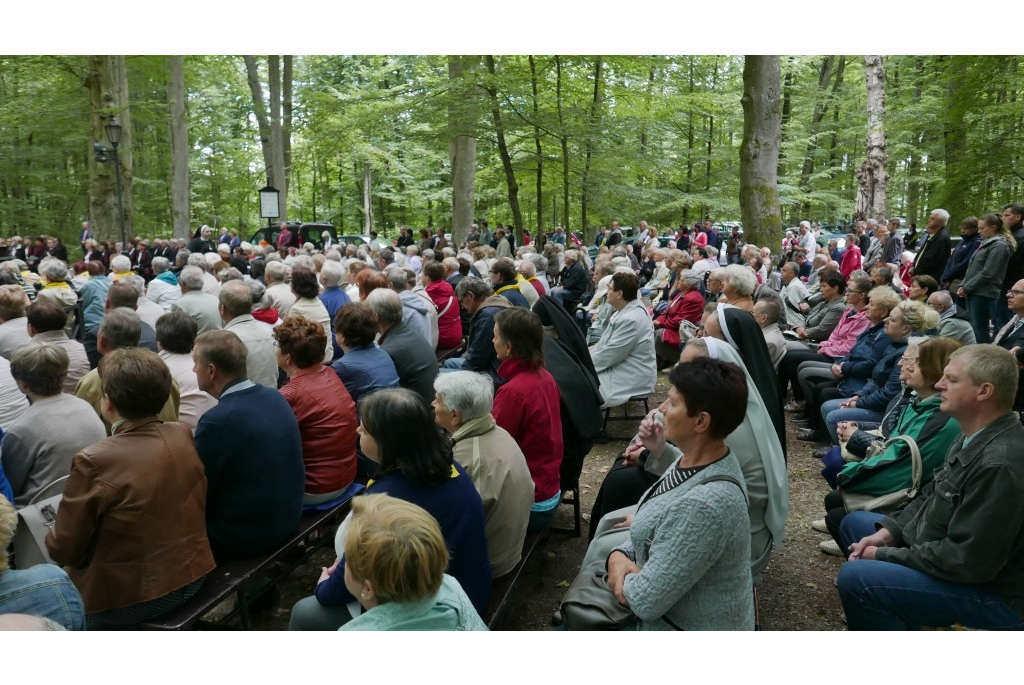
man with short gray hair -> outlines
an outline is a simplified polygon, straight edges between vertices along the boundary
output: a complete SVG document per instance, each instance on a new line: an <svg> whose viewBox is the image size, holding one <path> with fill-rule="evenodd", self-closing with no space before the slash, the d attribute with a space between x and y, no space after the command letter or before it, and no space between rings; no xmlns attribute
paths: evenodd
<svg viewBox="0 0 1024 685"><path fill-rule="evenodd" d="M287 318L289 311L297 299L290 286L287 282L288 268L282 261L267 261L264 277L267 287L266 294L270 301L272 307L277 309L281 319Z"/></svg>
<svg viewBox="0 0 1024 685"><path fill-rule="evenodd" d="M179 287L182 293L182 297L170 307L172 311L185 311L196 321L200 333L210 330L216 330L222 328L218 298L203 292L204 280L204 271L198 267L189 265L184 268L179 276Z"/></svg>
<svg viewBox="0 0 1024 685"><path fill-rule="evenodd" d="M401 387L410 389L418 393L428 405L434 401L433 383L438 374L438 367L436 358L429 342L418 332L408 327L403 320L403 303L397 292L386 288L377 288L368 295L366 302L377 317L380 347L392 357L398 374Z"/></svg>
<svg viewBox="0 0 1024 685"><path fill-rule="evenodd" d="M936 329L938 336L950 338L958 341L963 345L976 344L976 337L967 312L959 309L953 301L948 291L940 290L931 294L928 298L926 304L940 314L939 323Z"/></svg>
<svg viewBox="0 0 1024 685"><path fill-rule="evenodd" d="M246 363L246 373L249 380L273 389L277 388L278 374L273 336L270 328L256 321L251 314L252 300L252 291L249 285L241 281L234 281L223 284L219 298L219 314L223 324L223 329L231 332L239 338L247 350Z"/></svg>
<svg viewBox="0 0 1024 685"><path fill-rule="evenodd" d="M929 275L935 278L936 282L941 282L941 275L951 255L951 240L949 231L946 225L949 219L949 212L943 209L936 209L930 213L928 222L925 228L927 235L926 241L919 250L914 263L914 276Z"/></svg>

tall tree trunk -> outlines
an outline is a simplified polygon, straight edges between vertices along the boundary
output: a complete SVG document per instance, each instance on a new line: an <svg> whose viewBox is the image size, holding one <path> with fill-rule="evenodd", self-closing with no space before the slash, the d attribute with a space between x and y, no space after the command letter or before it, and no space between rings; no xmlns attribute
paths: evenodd
<svg viewBox="0 0 1024 685"><path fill-rule="evenodd" d="M173 236L177 238L189 238L190 232L189 153L189 145L185 117L183 65L184 61L183 56L170 56L169 63L168 98L170 115L169 126L171 149L171 205Z"/></svg>
<svg viewBox="0 0 1024 685"><path fill-rule="evenodd" d="M448 131L452 189L452 242L457 245L465 239L474 220L474 197L476 154L476 139L474 135L475 95L467 85L466 67L472 65L466 57L451 54L448 58L449 81L450 89L448 111ZM433 224L432 211L428 218L428 223Z"/></svg>
<svg viewBox="0 0 1024 685"><path fill-rule="evenodd" d="M945 163L945 186L942 202L942 208L949 212L951 217L950 225L957 225L968 213L966 198L966 188L968 184L967 161L965 157L966 121L966 114L976 93L968 79L968 73L971 57L958 55L943 58L949 61L947 91L947 100L945 110L944 141Z"/></svg>
<svg viewBox="0 0 1024 685"><path fill-rule="evenodd" d="M281 128L284 177L287 183L291 176L291 140L293 105L293 56L286 54L283 58L282 99L282 123Z"/></svg>
<svg viewBox="0 0 1024 685"><path fill-rule="evenodd" d="M884 220L887 215L887 173L886 138L884 124L885 102L885 76L881 55L866 55L865 60L865 68L868 118L867 127L867 157L857 172L858 184L858 191L854 214L856 219L869 219Z"/></svg>
<svg viewBox="0 0 1024 685"><path fill-rule="evenodd" d="M246 67L248 83L251 91L266 171L267 183L279 191L279 221L287 220L286 183L284 176L283 149L276 147L271 114L264 99L258 68L254 56L244 55L243 59ZM280 116L278 108L277 122L280 127ZM275 138L280 142L280 131Z"/></svg>
<svg viewBox="0 0 1024 685"><path fill-rule="evenodd" d="M531 83L533 103L534 137L536 156L536 186L535 190L536 198L536 234L538 242L538 246L542 248L545 241L545 234L543 222L543 155L540 129L538 123L540 119L537 75L534 56L529 54L529 62L531 74Z"/></svg>
<svg viewBox="0 0 1024 685"><path fill-rule="evenodd" d="M372 169L369 161L364 161L363 166L362 199L363 217L363 233L368 234L373 228L374 224L372 194Z"/></svg>
<svg viewBox="0 0 1024 685"><path fill-rule="evenodd" d="M793 70L795 58L789 57L787 60L787 69L784 78L782 93L782 103L781 126L784 133L788 127L791 116L792 107L791 102L791 94L793 83ZM783 175L782 163L785 156L780 144L779 163L778 175Z"/></svg>
<svg viewBox="0 0 1024 685"><path fill-rule="evenodd" d="M602 56L596 56L594 66L594 88L588 123L585 145L585 162L583 174L581 181L581 223L586 232L587 242L594 238L588 225L587 214L587 206L590 196L590 170L595 140L597 133L600 109L603 98L602 93Z"/></svg>
<svg viewBox="0 0 1024 685"><path fill-rule="evenodd" d="M917 223L920 215L920 203L921 187L919 176L921 169L921 156L918 151L923 149L925 141L923 131L913 133L914 144L911 149L907 166L907 222ZM919 57L914 60L913 97L915 107L920 104L922 92L922 83L924 75L924 61Z"/></svg>
<svg viewBox="0 0 1024 685"><path fill-rule="evenodd" d="M498 149L506 181L509 204L513 215L514 229L518 240L518 244L522 244L522 215L518 199L518 187L505 137L504 128L497 94L495 61L492 55L487 55L485 59L490 79L485 89L490 99L491 114L497 141Z"/></svg>
<svg viewBox="0 0 1024 685"><path fill-rule="evenodd" d="M740 203L746 241L758 245L777 246L781 238L781 217L778 193L777 174L779 151L781 144L781 113L779 56L747 56L744 61L742 106L744 111L743 138L740 149Z"/></svg>
<svg viewBox="0 0 1024 685"><path fill-rule="evenodd" d="M125 57L121 55L89 56L89 65L84 84L89 92L92 115L92 141L109 144L104 127L109 115L116 115L121 127L121 132L118 150L121 169L115 169L113 164L98 164L92 160L89 197L90 213L97 236L120 241L120 228L115 173L120 173L121 180L123 212L127 238L133 237L132 150L132 120L129 105L129 96Z"/></svg>
<svg viewBox="0 0 1024 685"><path fill-rule="evenodd" d="M281 81L280 56L271 54L268 58L269 112L271 129L271 147L275 169L279 170L277 177L279 185L275 186L280 192L279 200L281 207L281 220L285 220L287 216L288 177L284 159L284 148L282 124L281 97Z"/></svg>
<svg viewBox="0 0 1024 685"><path fill-rule="evenodd" d="M803 161L799 186L804 191L809 190L810 178L814 170L814 160L818 145L818 137L822 122L828 111L830 104L837 102L838 92L841 86L846 62L846 56L838 56L838 64L836 64L836 56L825 56L819 71L819 77L817 99L812 115L810 134ZM810 203L806 202L801 207L801 216L808 216L811 211ZM835 75L835 80L831 88L831 95L829 95L829 86L832 81L833 71Z"/></svg>
<svg viewBox="0 0 1024 685"><path fill-rule="evenodd" d="M564 217L562 222L567 233L570 231L569 214L569 166L568 135L563 115L562 90L562 78L561 57L556 55L555 59L556 69L556 100L560 134L560 144L562 156L562 175L563 185L562 189L563 201L563 211ZM587 227L583 224L580 229L587 232ZM588 241L593 236L586 235Z"/></svg>

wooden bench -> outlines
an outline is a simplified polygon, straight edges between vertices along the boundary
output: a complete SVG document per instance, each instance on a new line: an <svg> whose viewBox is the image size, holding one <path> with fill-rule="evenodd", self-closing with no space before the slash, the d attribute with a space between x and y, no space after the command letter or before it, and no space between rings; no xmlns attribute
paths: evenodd
<svg viewBox="0 0 1024 685"><path fill-rule="evenodd" d="M138 625L141 630L185 630L197 627L216 627L239 615L244 630L253 629L248 605L270 592L297 567L306 562L316 549L333 542L333 535L324 533L333 529L349 513L351 498L364 489L360 485L351 488L340 498L321 510L308 511L303 514L298 527L289 539L272 552L254 559L231 561L220 564L205 578L197 594L182 605L162 616ZM237 595L237 606L230 612L211 624L200 620L232 595ZM254 589L250 587L265 573L270 573L270 579Z"/></svg>
<svg viewBox="0 0 1024 685"><path fill-rule="evenodd" d="M540 543L548 538L550 534L550 525L545 528L527 533L523 546L521 560L513 569L504 575L492 581L490 601L484 619L490 630L498 629L506 616L514 590L532 553L536 550Z"/></svg>

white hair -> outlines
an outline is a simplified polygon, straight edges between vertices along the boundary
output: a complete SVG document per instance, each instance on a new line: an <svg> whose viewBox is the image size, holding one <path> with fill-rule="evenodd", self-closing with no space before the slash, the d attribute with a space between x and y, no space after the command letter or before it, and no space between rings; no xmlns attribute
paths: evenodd
<svg viewBox="0 0 1024 685"><path fill-rule="evenodd" d="M127 256L119 254L110 259L110 269L116 273L123 273L131 270L131 261Z"/></svg>
<svg viewBox="0 0 1024 685"><path fill-rule="evenodd" d="M486 415L491 412L493 403L493 381L489 376L469 371L459 371L438 375L434 382L434 389L447 409L460 412L463 423Z"/></svg>

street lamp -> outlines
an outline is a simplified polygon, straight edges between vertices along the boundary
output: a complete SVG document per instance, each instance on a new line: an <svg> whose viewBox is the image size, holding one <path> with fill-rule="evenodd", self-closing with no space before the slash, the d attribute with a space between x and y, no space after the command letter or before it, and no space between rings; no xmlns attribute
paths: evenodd
<svg viewBox="0 0 1024 685"><path fill-rule="evenodd" d="M113 149L115 168L115 179L120 227L120 233L122 249L125 249L127 245L123 206L121 182L121 172L118 149L119 148L121 133L121 127L115 115L111 115L104 126L109 141Z"/></svg>

